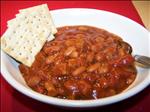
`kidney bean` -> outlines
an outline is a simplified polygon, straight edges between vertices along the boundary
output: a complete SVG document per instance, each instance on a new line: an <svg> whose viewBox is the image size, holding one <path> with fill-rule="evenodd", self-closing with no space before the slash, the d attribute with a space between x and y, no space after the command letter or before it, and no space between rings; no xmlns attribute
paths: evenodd
<svg viewBox="0 0 150 112"><path fill-rule="evenodd" d="M92 45L91 48L92 51L95 52L97 51L97 49L95 45Z"/></svg>
<svg viewBox="0 0 150 112"><path fill-rule="evenodd" d="M78 67L78 68L74 70L72 74L75 76L80 74L84 72L86 69L86 67L82 66Z"/></svg>
<svg viewBox="0 0 150 112"><path fill-rule="evenodd" d="M33 87L37 85L39 85L37 84L41 81L40 77L39 77L35 75L36 76L30 76L30 78L28 78L28 82L27 82L29 86Z"/></svg>
<svg viewBox="0 0 150 112"><path fill-rule="evenodd" d="M71 40L67 40L66 39L65 44L67 47L72 46L75 44L75 40L73 39L69 39Z"/></svg>
<svg viewBox="0 0 150 112"><path fill-rule="evenodd" d="M99 74L103 74L109 72L109 65L107 64L101 64L99 67L98 72Z"/></svg>
<svg viewBox="0 0 150 112"><path fill-rule="evenodd" d="M61 74L65 75L66 73L67 75L67 64L66 63L62 63L58 65L58 69L60 70Z"/></svg>
<svg viewBox="0 0 150 112"><path fill-rule="evenodd" d="M87 55L87 60L88 62L92 62L94 58L94 53L92 52Z"/></svg>
<svg viewBox="0 0 150 112"><path fill-rule="evenodd" d="M64 87L70 92L73 93L74 92L78 92L79 91L78 86L76 82L72 80L69 80L64 83Z"/></svg>
<svg viewBox="0 0 150 112"><path fill-rule="evenodd" d="M77 59L69 59L68 62L68 67L73 68L77 66Z"/></svg>
<svg viewBox="0 0 150 112"><path fill-rule="evenodd" d="M56 96L57 95L57 91L54 86L51 82L45 82L45 87L48 92L48 95L51 96Z"/></svg>
<svg viewBox="0 0 150 112"><path fill-rule="evenodd" d="M81 27L78 27L79 30L86 31L88 30L88 28L80 26Z"/></svg>
<svg viewBox="0 0 150 112"><path fill-rule="evenodd" d="M75 47L81 50L83 50L84 43L84 39L82 39L78 38L76 41L75 45L77 46Z"/></svg>
<svg viewBox="0 0 150 112"><path fill-rule="evenodd" d="M104 38L102 37L98 37L94 40L99 43L100 43L104 42Z"/></svg>
<svg viewBox="0 0 150 112"><path fill-rule="evenodd" d="M87 69L88 72L92 72L98 69L100 65L99 63L95 63L97 64L90 65Z"/></svg>
<svg viewBox="0 0 150 112"><path fill-rule="evenodd" d="M83 80L79 80L78 83L79 90L80 90L83 95L87 96L91 93L92 87L87 81Z"/></svg>
<svg viewBox="0 0 150 112"><path fill-rule="evenodd" d="M76 34L76 38L84 38L86 36L83 34Z"/></svg>
<svg viewBox="0 0 150 112"><path fill-rule="evenodd" d="M65 56L69 56L72 52L76 50L76 48L74 47L68 47L64 53Z"/></svg>
<svg viewBox="0 0 150 112"><path fill-rule="evenodd" d="M51 55L47 57L46 60L46 64L50 64L54 62L55 56L51 56Z"/></svg>
<svg viewBox="0 0 150 112"><path fill-rule="evenodd" d="M105 57L104 59L104 54L100 53L98 53L97 55L96 53L95 59L100 62L103 61L104 61Z"/></svg>
<svg viewBox="0 0 150 112"><path fill-rule="evenodd" d="M53 52L57 52L62 48L59 46L48 46L50 47L45 47L44 50L45 53L48 54Z"/></svg>
<svg viewBox="0 0 150 112"><path fill-rule="evenodd" d="M52 50L50 51L55 52L60 50L60 46L52 46Z"/></svg>
<svg viewBox="0 0 150 112"><path fill-rule="evenodd" d="M70 57L75 58L79 57L78 56L78 52L77 51L73 51L70 55Z"/></svg>

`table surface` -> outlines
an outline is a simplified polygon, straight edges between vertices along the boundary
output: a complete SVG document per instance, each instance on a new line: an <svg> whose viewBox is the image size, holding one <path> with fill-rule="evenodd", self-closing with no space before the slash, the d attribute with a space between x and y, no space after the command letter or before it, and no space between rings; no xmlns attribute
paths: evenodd
<svg viewBox="0 0 150 112"><path fill-rule="evenodd" d="M142 0L136 1L135 0L133 1L132 2L137 10L137 11L139 14L141 18L144 23L144 24L149 31L150 31L150 1L147 0L147 1Z"/></svg>
<svg viewBox="0 0 150 112"><path fill-rule="evenodd" d="M6 29L7 21L15 17L15 14L17 14L19 9L26 8L32 6L41 4L46 3L49 5L50 10L64 8L78 7L93 8L97 9L104 10L120 14L129 18L144 26L142 21L131 1L86 1L86 4L85 1L1 1L1 35L3 34ZM65 112L69 110L66 108L62 108L42 103L38 101L32 99L22 94L14 89L4 80L2 76L0 76L0 81L1 85L0 89L1 105L1 112ZM114 112L150 112L150 106L149 108L150 102L150 86L138 94L126 100L104 107L100 107L92 109L84 110L81 111L93 111ZM69 109L73 112L78 111L73 109Z"/></svg>

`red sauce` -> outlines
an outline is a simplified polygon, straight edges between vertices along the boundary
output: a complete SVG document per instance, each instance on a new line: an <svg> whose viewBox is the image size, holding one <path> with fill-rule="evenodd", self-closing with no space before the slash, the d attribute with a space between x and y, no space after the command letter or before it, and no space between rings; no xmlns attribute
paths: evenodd
<svg viewBox="0 0 150 112"><path fill-rule="evenodd" d="M102 29L97 28L88 26L67 26L58 28L58 32L55 36L55 40L48 42L46 42L42 50L38 53L34 62L30 68L22 64L20 64L19 68L24 78L28 85L34 90L40 93L51 96L59 98L76 100L95 99L111 96L117 94L121 92L125 89L135 80L136 74L136 69L134 65L134 59L131 54L132 50L131 46L125 42L119 37Z"/></svg>

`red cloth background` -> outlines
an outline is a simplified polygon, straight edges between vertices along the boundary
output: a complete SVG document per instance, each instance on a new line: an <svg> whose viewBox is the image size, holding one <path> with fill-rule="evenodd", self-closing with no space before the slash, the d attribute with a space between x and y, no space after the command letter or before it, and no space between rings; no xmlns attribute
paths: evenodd
<svg viewBox="0 0 150 112"><path fill-rule="evenodd" d="M3 34L6 29L7 21L15 17L15 14L17 14L19 9L25 8L36 5L47 3L49 7L51 10L56 9L77 7L84 8L82 7L89 8L95 8L97 9L109 11L120 14L129 18L137 22L142 25L143 25L142 21L133 5L131 1L1 1L1 35ZM20 93L14 89L4 80L2 76L0 76L0 80L1 86L0 90L1 90L0 94L1 96L1 112L64 112L68 111L68 110L57 107L39 102L28 97ZM150 100L150 87L148 87L140 93L131 98L128 99L121 102L104 107L94 108L94 110L89 110L88 108L88 111L93 111L114 112L150 112L150 106L149 108ZM73 112L76 110L70 110Z"/></svg>

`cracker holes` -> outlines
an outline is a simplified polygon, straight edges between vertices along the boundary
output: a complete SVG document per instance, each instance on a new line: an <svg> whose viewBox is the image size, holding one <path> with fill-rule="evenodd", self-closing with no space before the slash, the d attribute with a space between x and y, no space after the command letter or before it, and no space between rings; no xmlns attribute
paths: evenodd
<svg viewBox="0 0 150 112"><path fill-rule="evenodd" d="M29 39L28 41L27 39L27 43L30 43Z"/></svg>
<svg viewBox="0 0 150 112"><path fill-rule="evenodd" d="M16 32L17 31L13 31L14 35Z"/></svg>
<svg viewBox="0 0 150 112"><path fill-rule="evenodd" d="M38 19L38 21L41 21L41 19Z"/></svg>
<svg viewBox="0 0 150 112"><path fill-rule="evenodd" d="M22 34L20 37L21 38L23 38Z"/></svg>
<svg viewBox="0 0 150 112"><path fill-rule="evenodd" d="M30 58L26 57L26 61L27 60Z"/></svg>
<svg viewBox="0 0 150 112"><path fill-rule="evenodd" d="M31 24L33 24L33 21L31 21Z"/></svg>
<svg viewBox="0 0 150 112"><path fill-rule="evenodd" d="M36 47L37 47L34 41L33 46Z"/></svg>
<svg viewBox="0 0 150 112"><path fill-rule="evenodd" d="M36 28L39 28L39 25L37 25Z"/></svg>
<svg viewBox="0 0 150 112"><path fill-rule="evenodd" d="M9 40L11 40L11 37L8 37Z"/></svg>
<svg viewBox="0 0 150 112"><path fill-rule="evenodd" d="M12 48L11 51L14 51L14 48Z"/></svg>
<svg viewBox="0 0 150 112"><path fill-rule="evenodd" d="M33 16L33 18L36 18L36 16Z"/></svg>
<svg viewBox="0 0 150 112"><path fill-rule="evenodd" d="M16 44L19 44L19 42L16 42Z"/></svg>
<svg viewBox="0 0 150 112"><path fill-rule="evenodd" d="M27 32L27 29L23 30L26 32Z"/></svg>
<svg viewBox="0 0 150 112"><path fill-rule="evenodd" d="M5 42L4 46L6 47L7 45Z"/></svg>
<svg viewBox="0 0 150 112"><path fill-rule="evenodd" d="M19 53L20 57L22 54L23 53Z"/></svg>
<svg viewBox="0 0 150 112"><path fill-rule="evenodd" d="M31 35L32 36L34 36L33 32Z"/></svg>

